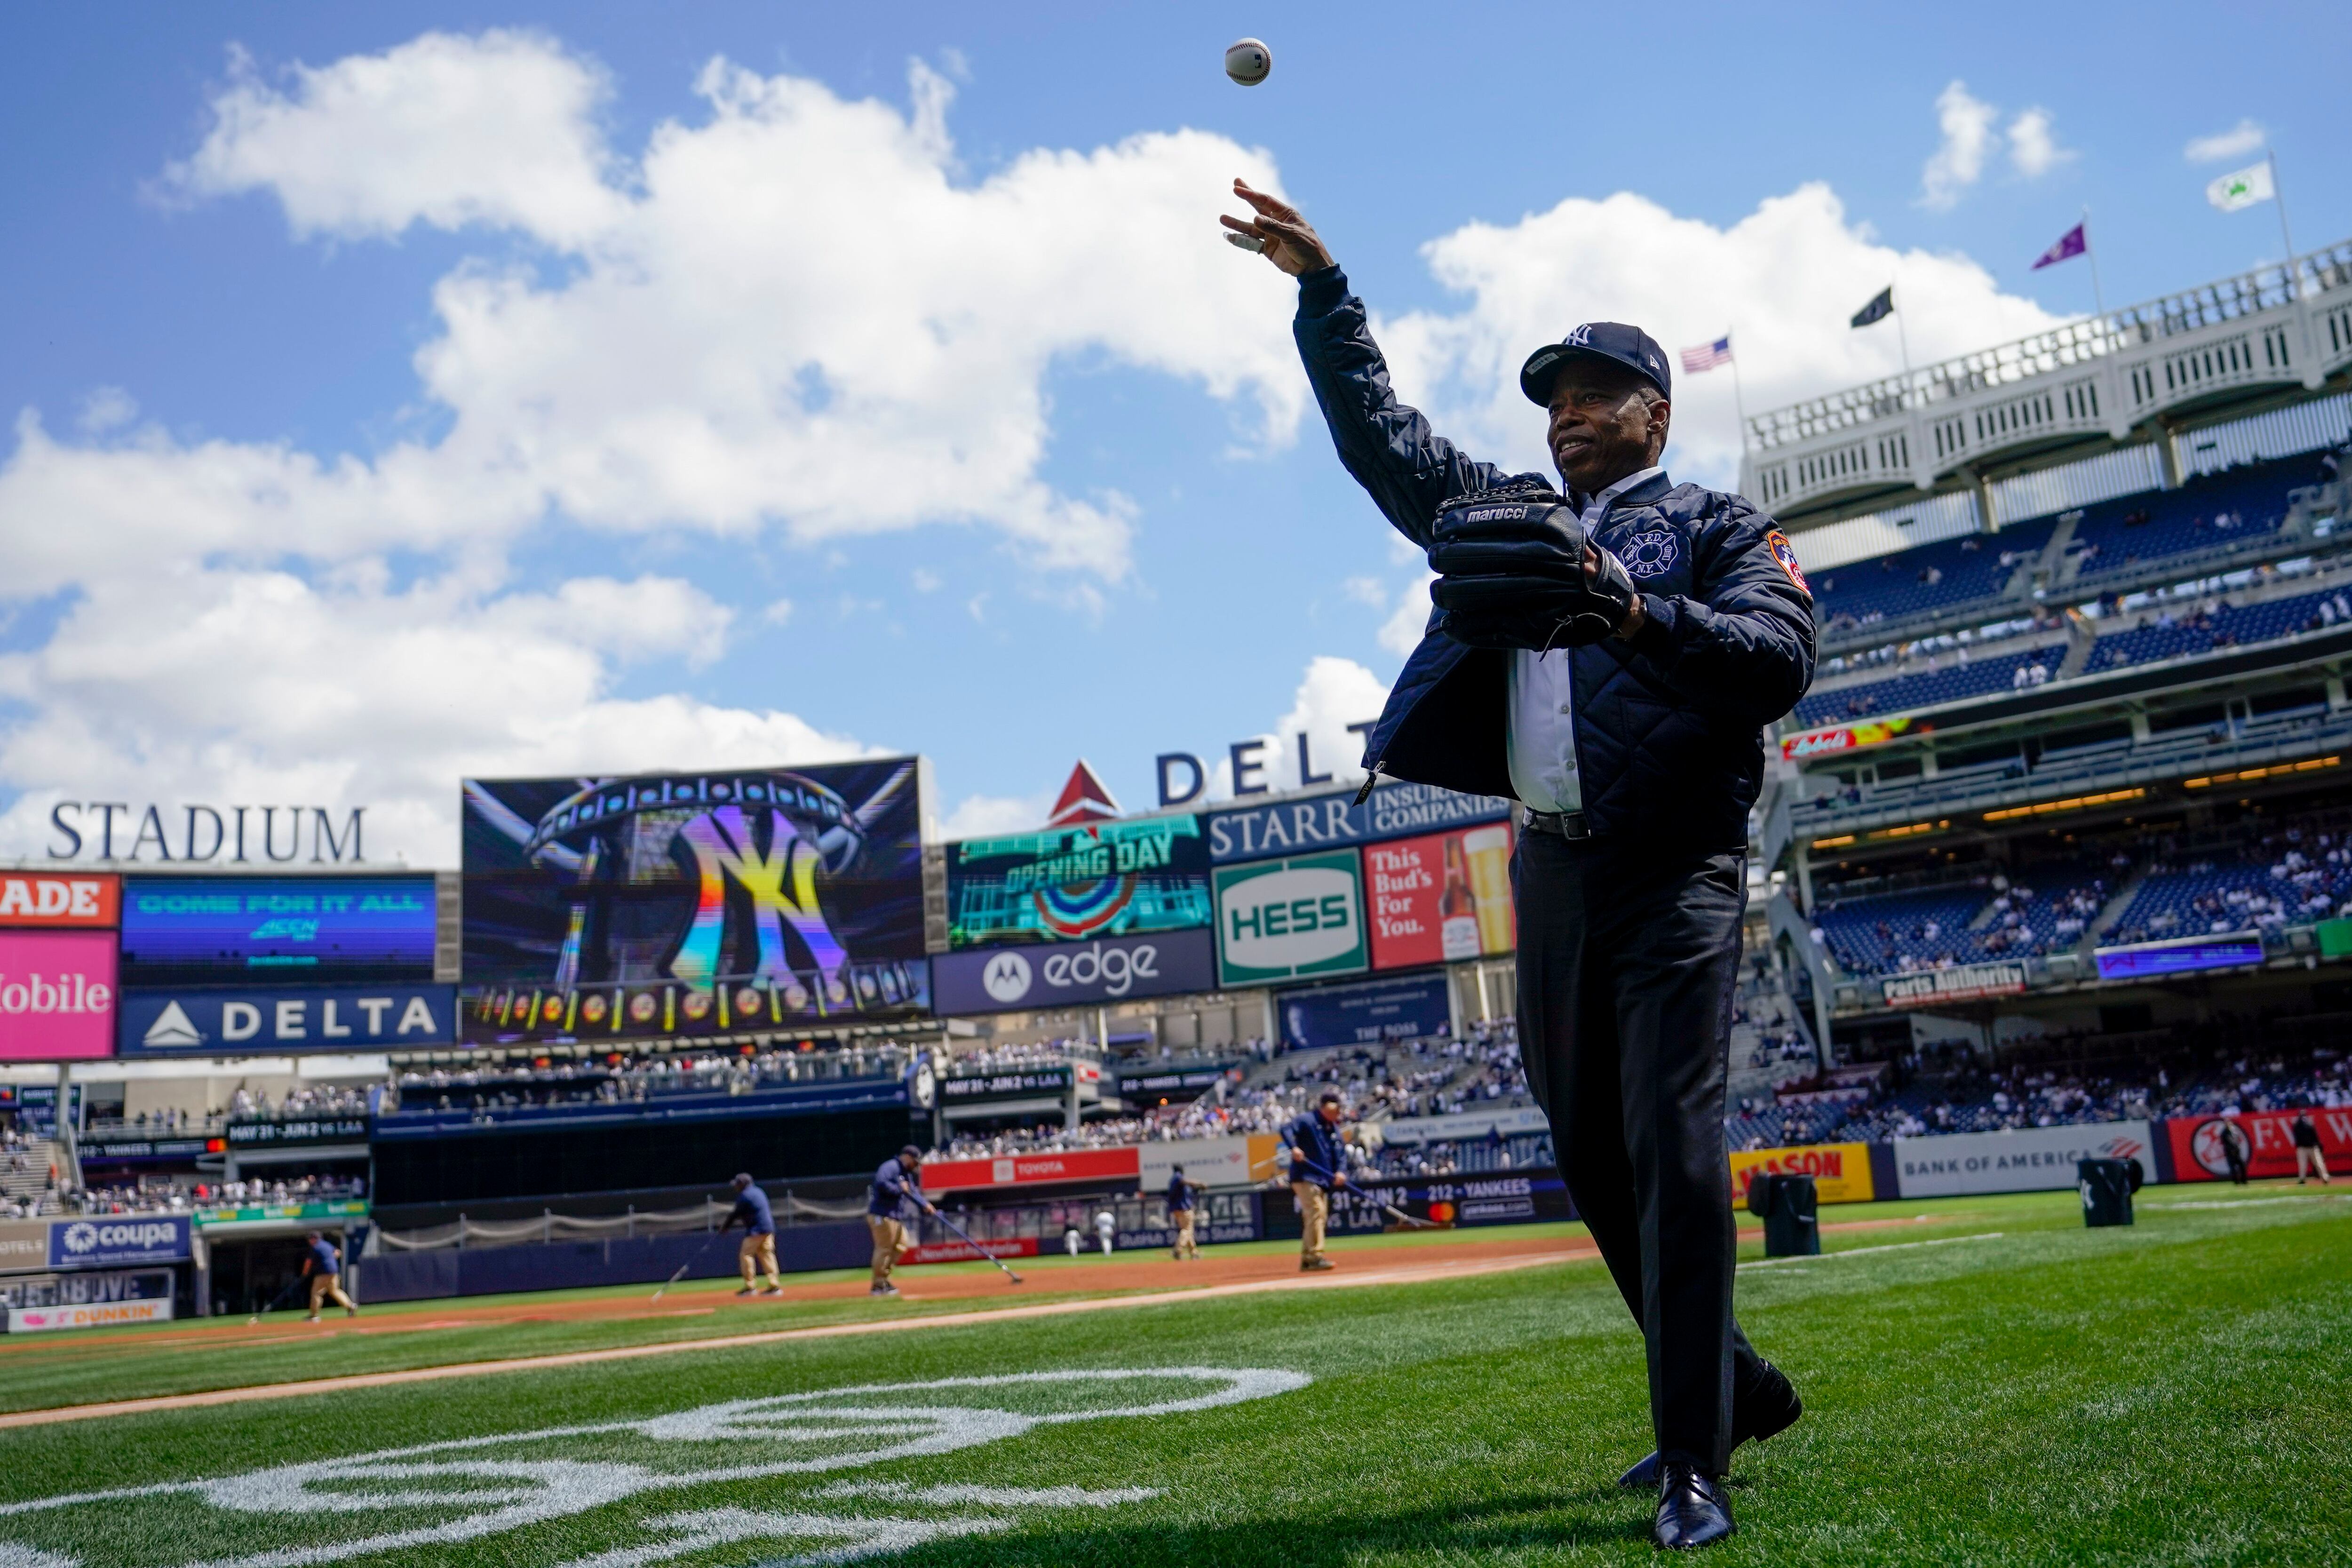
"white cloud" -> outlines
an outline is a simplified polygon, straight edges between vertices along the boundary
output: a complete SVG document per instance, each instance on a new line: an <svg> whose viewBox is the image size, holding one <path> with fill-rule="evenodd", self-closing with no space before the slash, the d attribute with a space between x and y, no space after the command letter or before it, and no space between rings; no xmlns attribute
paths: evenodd
<svg viewBox="0 0 2352 1568"><path fill-rule="evenodd" d="M708 658L716 652L728 613L689 585L667 579L571 581L546 594L480 594L457 573L393 590L377 564L359 562L326 578L178 563L134 567L87 584L44 647L0 658L0 697L30 710L0 738L0 773L27 792L0 819L0 846L37 858L48 843L47 809L55 798L320 804L369 806L369 854L453 864L459 778L830 760L869 751L853 740L822 733L791 714L718 707L678 696L622 698L614 686L626 662L653 657Z"/></svg>
<svg viewBox="0 0 2352 1568"><path fill-rule="evenodd" d="M1351 600L1373 608L1386 607L1388 594L1385 586L1378 577L1359 575L1347 578L1342 584L1342 593Z"/></svg>
<svg viewBox="0 0 2352 1568"><path fill-rule="evenodd" d="M2265 127L2250 118L2244 118L2228 131L2191 139L2184 147L2184 158L2192 163L2210 163L2241 157L2262 150L2266 144L2267 134Z"/></svg>
<svg viewBox="0 0 2352 1568"><path fill-rule="evenodd" d="M768 604L761 612L761 619L767 624L774 626L787 625L794 613L794 605L791 599L780 597Z"/></svg>
<svg viewBox="0 0 2352 1568"><path fill-rule="evenodd" d="M1053 797L1051 793L1022 797L974 795L965 798L944 818L932 823L929 837L936 843L1024 832L1043 826L1050 811Z"/></svg>
<svg viewBox="0 0 2352 1568"><path fill-rule="evenodd" d="M91 436L100 436L130 424L137 417L138 405L121 387L109 385L96 388L85 398L78 423L83 433Z"/></svg>
<svg viewBox="0 0 2352 1568"><path fill-rule="evenodd" d="M1421 577L1406 585L1399 594L1395 606L1377 633L1380 646L1401 658L1408 657L1423 638L1432 609L1430 585L1435 579L1434 573L1424 573Z"/></svg>
<svg viewBox="0 0 2352 1568"><path fill-rule="evenodd" d="M392 237L415 222L447 230L478 223L515 228L570 246L605 231L621 216L625 200L607 183L609 159L595 116L610 89L602 71L540 34L496 30L468 37L432 32L378 56L351 56L324 68L293 67L282 89L270 86L243 51L232 52L228 83L212 100L213 127L197 153L166 171L169 186L191 197L269 190L278 195L296 233L355 239Z"/></svg>
<svg viewBox="0 0 2352 1568"><path fill-rule="evenodd" d="M1307 737L1307 757L1318 782L1358 783L1364 777L1360 763L1364 744L1363 735L1347 727L1378 719L1390 689L1361 663L1331 655L1311 658L1295 692L1291 708L1270 730L1255 738L1264 743L1250 757L1264 772L1252 773L1253 783L1279 792L1303 787L1298 736ZM1234 763L1230 748L1207 760L1209 778L1206 798L1222 799L1233 796Z"/></svg>
<svg viewBox="0 0 2352 1568"><path fill-rule="evenodd" d="M1675 215L1642 196L1623 192L1597 202L1576 197L1507 226L1471 223L1423 247L1433 276L1470 298L1459 313L1415 312L1377 324L1401 393L1475 455L1518 468L1549 472L1541 414L1518 393L1516 371L1532 347L1558 338L1565 323L1607 319L1640 323L1671 352L1732 331L1748 410L1756 413L1897 371L1901 358L1893 329L1849 330L1849 315L1890 281L1895 283L1913 359L1921 363L2039 331L2057 321L2029 300L2003 294L1989 272L1962 255L1896 250L1852 223L1829 186L1814 183L1766 201L1728 228ZM1728 486L1737 477L1739 449L1732 374L1727 369L1676 379L1670 463L1681 476ZM1418 553L1401 544L1400 561Z"/></svg>
<svg viewBox="0 0 2352 1568"><path fill-rule="evenodd" d="M1088 578L1040 592L1084 607L1128 575L1137 505L1116 492L1065 494L1040 477L1050 432L1044 379L1057 358L1083 353L1178 377L1233 406L1256 444L1287 440L1305 397L1286 329L1292 289L1217 241L1214 219L1234 174L1278 188L1269 160L1223 137L1190 132L1137 135L1110 147L1024 152L977 184L961 178L949 130L950 79L917 65L906 110L714 60L696 79L702 109L618 150L604 126L605 72L541 34L427 35L386 51L269 75L235 57L200 147L164 174L173 197L273 196L296 237L369 244L425 226L478 237L486 249L441 278L430 299L438 326L413 361L435 435L362 455L268 442L190 439L141 426L129 390L94 395L73 438L25 412L0 472L0 595L69 595L70 609L47 646L0 660L0 689L26 710L0 733L0 782L24 797L0 822L0 847L37 850L46 800L80 790L373 805L371 849L454 859L457 779L467 774L822 759L859 749L791 715L618 694L627 667L657 658L706 664L722 654L731 612L675 581L517 583L507 552L527 530L694 532L747 539L772 530L803 544L943 522L989 529L1027 563ZM1089 214L1089 243L1068 243L1067 213Z"/></svg>
<svg viewBox="0 0 2352 1568"><path fill-rule="evenodd" d="M1921 205L1934 210L1949 210L1967 188L1979 182L1986 161L1999 136L1995 127L1998 109L1970 95L1962 81L1956 79L1945 88L1935 101L1942 142L1923 168Z"/></svg>
<svg viewBox="0 0 2352 1568"><path fill-rule="evenodd" d="M935 573L924 568L915 568L911 574L911 583L917 593L929 594L936 591L943 584L943 580Z"/></svg>
<svg viewBox="0 0 2352 1568"><path fill-rule="evenodd" d="M2053 118L2050 111L2038 106L2021 111L2012 121L2007 132L2012 166L2022 178L2034 179L2077 156L2075 150L2061 147L2055 140Z"/></svg>

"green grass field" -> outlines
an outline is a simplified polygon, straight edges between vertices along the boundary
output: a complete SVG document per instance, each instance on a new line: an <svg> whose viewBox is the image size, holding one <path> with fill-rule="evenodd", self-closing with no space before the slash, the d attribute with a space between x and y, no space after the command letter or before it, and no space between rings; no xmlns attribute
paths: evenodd
<svg viewBox="0 0 2352 1568"><path fill-rule="evenodd" d="M747 1565L876 1559L908 1563L1361 1565L1645 1561L1650 1502L1608 1485L1648 1444L1640 1342L1597 1263L1570 1263L1438 1283L1254 1295L860 1338L824 1339L0 1431L0 1568L168 1564ZM1940 1223L1833 1236L1832 1257L1746 1269L1739 1310L1753 1337L1800 1384L1809 1414L1793 1430L1736 1456L1733 1499L1742 1530L1716 1563L2315 1564L2352 1559L2352 1200L2284 1188L2149 1190L2134 1229L2085 1232L2072 1193L1840 1208L1828 1220L1934 1215ZM78 1342L70 1358L0 1363L10 1408L831 1321L894 1310L859 1300L639 1323L529 1322L189 1353L136 1331ZM1006 1302L1052 1299L1050 1268Z"/></svg>

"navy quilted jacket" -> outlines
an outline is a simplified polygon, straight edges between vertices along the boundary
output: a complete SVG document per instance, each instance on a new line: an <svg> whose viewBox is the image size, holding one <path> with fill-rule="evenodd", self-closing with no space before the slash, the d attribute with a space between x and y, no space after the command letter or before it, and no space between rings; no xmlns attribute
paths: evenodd
<svg viewBox="0 0 2352 1568"><path fill-rule="evenodd" d="M1813 676L1815 633L1811 598L1792 552L1772 520L1742 498L1659 477L1621 495L1600 528L1597 540L1622 558L1643 592L1648 623L1630 642L1613 638L1570 651L1576 745L1585 815L1592 833L1715 851L1743 849L1763 773L1762 727L1791 710ZM1435 517L1445 500L1523 478L1466 458L1395 396L1363 308L1337 267L1303 276L1294 335L1341 460L1397 529L1425 550ZM1509 653L1460 645L1431 629L1407 662L1368 742L1362 765L1381 775L1494 797L1513 795L1507 754Z"/></svg>

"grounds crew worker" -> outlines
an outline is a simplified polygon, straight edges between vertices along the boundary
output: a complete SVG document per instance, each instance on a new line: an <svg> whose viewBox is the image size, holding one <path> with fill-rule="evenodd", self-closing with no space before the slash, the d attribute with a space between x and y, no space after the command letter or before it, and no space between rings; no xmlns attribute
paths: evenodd
<svg viewBox="0 0 2352 1568"><path fill-rule="evenodd" d="M1278 1137L1291 1149L1290 1184L1302 1220L1302 1271L1330 1270L1334 1266L1324 1254L1330 1190L1347 1184L1344 1145L1339 1128L1343 1102L1338 1093L1326 1091L1314 1109L1301 1113L1284 1128Z"/></svg>
<svg viewBox="0 0 2352 1568"><path fill-rule="evenodd" d="M1166 1193L1166 1205L1176 1233L1173 1249L1174 1260L1199 1259L1200 1253L1195 1237L1196 1206L1195 1194L1204 1189L1204 1184L1188 1179L1181 1164L1174 1164Z"/></svg>
<svg viewBox="0 0 2352 1568"><path fill-rule="evenodd" d="M356 1306L340 1287L341 1250L325 1239L321 1232L312 1229L306 1236L306 1256L301 1268L310 1279L308 1322L320 1322L321 1302L331 1299L345 1310L347 1317L357 1317Z"/></svg>
<svg viewBox="0 0 2352 1568"><path fill-rule="evenodd" d="M747 1231L739 1249L739 1268L743 1283L736 1294L742 1297L756 1294L756 1274L764 1269L770 1294L781 1294L782 1289L776 1255L775 1225L769 1198L749 1173L739 1173L730 1182L736 1195L734 1205L719 1226L721 1235L740 1221Z"/></svg>
<svg viewBox="0 0 2352 1568"><path fill-rule="evenodd" d="M902 1220L909 1205L926 1214L936 1214L936 1207L920 1194L921 1151L911 1143L879 1166L871 1184L867 1221L873 1240L870 1294L876 1296L897 1296L899 1292L889 1278L900 1257L913 1247Z"/></svg>
<svg viewBox="0 0 2352 1568"><path fill-rule="evenodd" d="M1659 465L1671 417L1669 367L1656 342L1635 327L1591 322L1536 351L1520 371L1520 390L1549 415L1547 442L1566 488L1468 459L1395 396L1365 311L1321 242L1296 209L1234 184L1256 216L1223 221L1300 282L1294 335L1343 465L1439 572L1430 632L1408 661L1365 748L1368 785L1384 775L1521 803L1515 861L1519 1035L1529 1085L1547 1111L1571 1196L1644 1335L1657 1452L1622 1479L1661 1489L1654 1537L1664 1547L1704 1546L1734 1529L1719 1480L1738 1442L1782 1430L1801 1411L1793 1389L1748 1342L1732 1317L1735 1235L1723 1120L1729 1024L1745 900L1747 819L1761 787L1761 727L1791 710L1812 677L1815 626L1810 591L1784 534L1743 498L1670 481Z"/></svg>
<svg viewBox="0 0 2352 1568"><path fill-rule="evenodd" d="M2330 1173L2326 1163L2319 1132L2307 1109L2300 1111L2291 1129L2293 1145L2295 1150L2297 1164L2297 1184L2305 1184L2307 1175L2315 1173L2322 1184L2332 1184Z"/></svg>

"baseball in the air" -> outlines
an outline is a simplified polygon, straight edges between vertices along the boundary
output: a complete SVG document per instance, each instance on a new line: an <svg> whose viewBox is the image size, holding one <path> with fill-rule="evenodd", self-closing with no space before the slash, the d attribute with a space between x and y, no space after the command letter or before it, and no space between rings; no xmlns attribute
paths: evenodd
<svg viewBox="0 0 2352 1568"><path fill-rule="evenodd" d="M1244 86L1255 86L1265 81L1270 73L1272 61L1270 49L1259 39L1244 37L1230 46L1224 55L1224 71L1234 82Z"/></svg>

